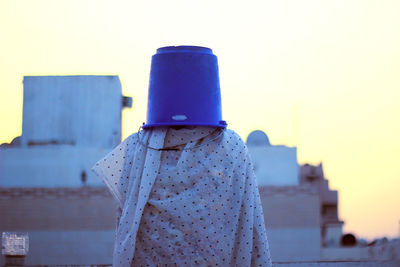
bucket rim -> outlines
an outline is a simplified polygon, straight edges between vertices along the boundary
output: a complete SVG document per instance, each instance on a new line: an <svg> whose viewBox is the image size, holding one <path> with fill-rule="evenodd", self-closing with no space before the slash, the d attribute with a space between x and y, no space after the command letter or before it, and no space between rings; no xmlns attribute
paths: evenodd
<svg viewBox="0 0 400 267"><path fill-rule="evenodd" d="M155 55L161 54L174 53L194 53L207 54L214 55L212 49L207 47L199 46L195 46L184 45L180 46L167 46L159 48L157 50Z"/></svg>
<svg viewBox="0 0 400 267"><path fill-rule="evenodd" d="M152 127L171 126L182 126L186 125L191 126L205 126L221 128L225 128L228 126L227 125L226 121L222 121L224 120L214 123L209 123L185 122L170 122L150 123L146 123L148 124L143 123L142 127L143 129L147 129Z"/></svg>

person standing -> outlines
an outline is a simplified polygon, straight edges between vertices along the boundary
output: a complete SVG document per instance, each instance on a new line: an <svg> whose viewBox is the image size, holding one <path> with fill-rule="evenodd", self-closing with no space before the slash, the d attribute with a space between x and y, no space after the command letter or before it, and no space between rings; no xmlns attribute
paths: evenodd
<svg viewBox="0 0 400 267"><path fill-rule="evenodd" d="M147 122L138 132L131 135L102 159L95 164L92 169L108 187L118 203L119 209L112 266L272 266L262 207L251 160L246 146L240 137L232 130L227 129L227 123L222 120L221 99L217 58L209 48L193 46L171 46L159 48L152 59L148 101Z"/></svg>

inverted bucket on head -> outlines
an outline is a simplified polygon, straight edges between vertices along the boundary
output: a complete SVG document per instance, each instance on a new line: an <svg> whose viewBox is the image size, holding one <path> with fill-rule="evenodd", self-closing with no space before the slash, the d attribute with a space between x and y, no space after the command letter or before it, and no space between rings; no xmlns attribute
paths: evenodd
<svg viewBox="0 0 400 267"><path fill-rule="evenodd" d="M226 127L226 122L222 120L221 98L217 57L212 52L210 48L194 46L170 46L157 49L156 53L152 58L148 98L147 123L142 126L145 128L160 126L189 125L221 127Z"/></svg>

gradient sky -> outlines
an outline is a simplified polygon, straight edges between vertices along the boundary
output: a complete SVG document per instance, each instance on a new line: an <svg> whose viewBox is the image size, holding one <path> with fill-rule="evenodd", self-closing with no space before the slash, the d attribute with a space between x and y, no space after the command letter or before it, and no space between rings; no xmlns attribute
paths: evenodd
<svg viewBox="0 0 400 267"><path fill-rule="evenodd" d="M339 191L340 218L345 221L344 230L366 238L385 236L394 237L399 235L400 221L400 165L399 161L400 137L400 1L375 0L293 1L109 1L68 0L30 1L0 0L0 143L9 141L21 134L22 116L23 75L72 75L76 74L119 75L125 95L132 96L134 108L123 112L123 138L136 131L145 119L150 60L158 47L170 45L197 45L211 47L219 60L224 120L245 139L252 130L261 129L267 133L272 143L298 147L298 159L300 163L322 163L331 188Z"/></svg>

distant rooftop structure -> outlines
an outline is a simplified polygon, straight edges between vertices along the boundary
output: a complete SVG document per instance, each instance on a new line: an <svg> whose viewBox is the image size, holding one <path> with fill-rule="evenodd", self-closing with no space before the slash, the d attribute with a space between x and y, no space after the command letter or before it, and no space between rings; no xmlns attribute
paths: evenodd
<svg viewBox="0 0 400 267"><path fill-rule="evenodd" d="M246 140L247 146L269 146L271 145L268 137L263 131L259 130L254 130L256 131L251 132L247 138L247 142Z"/></svg>
<svg viewBox="0 0 400 267"><path fill-rule="evenodd" d="M299 178L298 171L299 167L297 161L297 147L290 147L279 145L277 146L271 145L268 136L263 131L257 130L250 133L247 139L247 144L253 163L258 185L261 186L292 186L299 185Z"/></svg>
<svg viewBox="0 0 400 267"><path fill-rule="evenodd" d="M65 144L81 146L112 147L116 146L121 140L121 109L124 107L120 81L118 76L25 76L23 82L24 86L23 119L21 143L25 145Z"/></svg>
<svg viewBox="0 0 400 267"><path fill-rule="evenodd" d="M323 170L322 163L316 166L308 164L305 164L300 167L300 181L301 185L311 187L318 191L320 200L321 220L321 225L322 245L325 247L339 247L343 233L342 229L344 222L339 219L338 212L338 191L329 189L329 181L325 178Z"/></svg>
<svg viewBox="0 0 400 267"><path fill-rule="evenodd" d="M120 143L121 139L121 112L124 107L132 107L132 98L122 96L121 84L118 76L80 76L25 76L23 81L24 89L22 136L16 138L9 144L1 144L0 149L0 187L75 187L85 185L102 185L101 181L90 171L90 167L107 152Z"/></svg>
<svg viewBox="0 0 400 267"><path fill-rule="evenodd" d="M289 147L281 145L271 145L268 136L260 130L251 132L247 139L248 150L252 159L259 187L265 220L269 234L271 253L274 261L312 261L324 259L360 259L366 256L366 250L352 247L353 251L346 255L351 250L344 250L341 246L343 221L339 220L338 211L338 191L330 190L328 181L324 175L322 164L315 166L308 164L300 166L297 161L296 147Z"/></svg>

